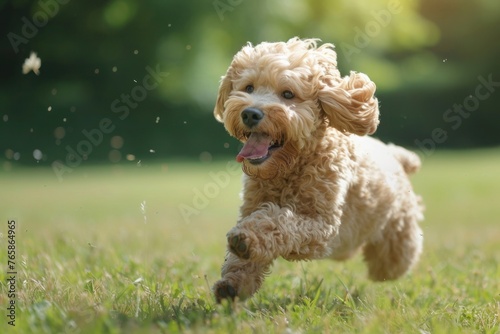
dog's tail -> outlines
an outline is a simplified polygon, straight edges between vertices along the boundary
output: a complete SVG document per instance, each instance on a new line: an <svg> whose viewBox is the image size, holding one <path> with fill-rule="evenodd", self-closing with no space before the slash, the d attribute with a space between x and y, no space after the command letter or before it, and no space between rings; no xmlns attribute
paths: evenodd
<svg viewBox="0 0 500 334"><path fill-rule="evenodd" d="M393 144L389 144L388 146L391 152L395 158L399 161L403 168L406 174L412 174L416 172L420 169L421 165L421 161L419 157L416 153L409 151L404 148Z"/></svg>

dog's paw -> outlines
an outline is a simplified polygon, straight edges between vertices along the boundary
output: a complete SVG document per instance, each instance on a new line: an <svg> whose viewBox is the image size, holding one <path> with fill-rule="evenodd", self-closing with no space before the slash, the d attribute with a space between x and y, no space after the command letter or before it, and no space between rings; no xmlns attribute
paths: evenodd
<svg viewBox="0 0 500 334"><path fill-rule="evenodd" d="M250 253L249 240L245 233L240 232L234 233L229 232L227 236L229 250L238 257L246 260L250 258Z"/></svg>
<svg viewBox="0 0 500 334"><path fill-rule="evenodd" d="M235 288L231 285L229 281L225 280L221 280L217 282L216 282L213 288L213 290L217 303L219 303L224 299L229 299L233 302L236 296L237 296L237 292Z"/></svg>

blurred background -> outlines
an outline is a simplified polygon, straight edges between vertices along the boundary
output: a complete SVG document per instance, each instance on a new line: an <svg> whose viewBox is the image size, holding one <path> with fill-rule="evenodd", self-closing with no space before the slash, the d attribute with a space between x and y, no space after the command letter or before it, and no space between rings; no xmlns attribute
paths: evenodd
<svg viewBox="0 0 500 334"><path fill-rule="evenodd" d="M500 145L500 102L500 2L496 0L384 0L368 1L272 0L143 1L123 0L95 1L58 0L16 1L0 1L1 49L0 76L0 170L10 170L27 165L50 166L61 169L92 163L129 164L180 159L207 161L237 154L238 145L213 118L212 113L220 78L225 72L234 54L247 42L284 41L294 36L313 37L335 44L341 73L345 75L354 70L368 74L377 85L377 94L381 107L381 125L375 136L416 149L425 157L438 149L474 148ZM22 72L23 64L33 51L41 60L39 74Z"/></svg>

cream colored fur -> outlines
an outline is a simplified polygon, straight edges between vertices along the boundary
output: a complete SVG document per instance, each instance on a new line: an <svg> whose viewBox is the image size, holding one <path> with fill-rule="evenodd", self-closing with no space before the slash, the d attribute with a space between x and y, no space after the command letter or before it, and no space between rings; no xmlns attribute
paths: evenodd
<svg viewBox="0 0 500 334"><path fill-rule="evenodd" d="M423 238L418 223L423 217L419 197L414 194L408 175L419 170L420 161L417 155L399 146L385 144L366 135L375 132L379 121L378 101L374 96L375 84L364 74L352 72L343 78L337 68L336 54L331 44L317 45L317 40L293 38L287 42L248 45L236 54L221 83L214 114L232 136L245 143L252 132L262 133L283 145L269 152L269 158L258 165L247 159L243 159L244 180L243 201L238 222L228 233L228 252L222 268L222 277L213 287L217 300L228 298L247 298L258 290L276 258L282 257L288 260L306 260L326 258L345 261L362 248L370 279L379 281L396 279L408 271L418 259L421 252ZM264 117L251 128L242 121L242 111L250 107L261 110ZM284 90L294 93L293 99L285 98Z"/></svg>

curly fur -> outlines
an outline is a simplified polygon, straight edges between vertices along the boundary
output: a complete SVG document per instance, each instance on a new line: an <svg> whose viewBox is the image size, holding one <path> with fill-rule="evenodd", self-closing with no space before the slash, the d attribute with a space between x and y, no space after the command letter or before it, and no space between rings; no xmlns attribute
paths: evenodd
<svg viewBox="0 0 500 334"><path fill-rule="evenodd" d="M288 260L306 260L326 258L345 261L362 248L370 279L381 281L395 279L407 272L417 261L422 249L422 232L417 223L423 218L419 197L414 194L408 175L417 171L421 164L417 155L401 147L391 144L387 145L367 135L375 132L379 122L378 102L374 95L376 86L365 74L353 72L342 78L337 68L336 54L332 44L317 45L318 40L293 38L287 42L249 44L237 53L221 82L214 113L216 119L223 123L229 134L246 144L255 133L272 143L280 143L279 147L269 150L267 158L257 163L246 156L241 158L244 174L243 202L238 223L228 232L228 252L222 268L222 277L213 287L217 300L228 298L247 298L258 290L276 258L282 257ZM262 117L255 126L243 121L242 112L251 107L262 111ZM293 98L285 98L284 91L293 92Z"/></svg>

